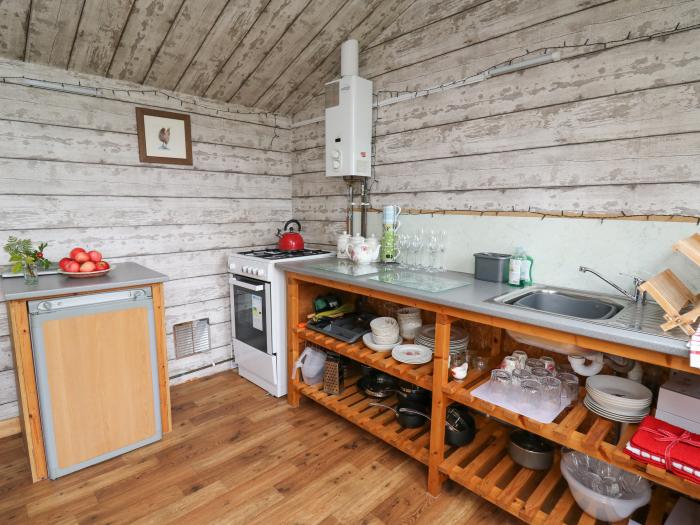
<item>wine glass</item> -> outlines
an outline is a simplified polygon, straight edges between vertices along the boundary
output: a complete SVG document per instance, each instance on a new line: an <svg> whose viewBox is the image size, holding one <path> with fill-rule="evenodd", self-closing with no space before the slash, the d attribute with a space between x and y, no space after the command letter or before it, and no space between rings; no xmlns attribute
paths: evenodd
<svg viewBox="0 0 700 525"><path fill-rule="evenodd" d="M439 257L439 271L447 271L446 263L447 233L445 230L441 230L438 234L438 249L440 254Z"/></svg>
<svg viewBox="0 0 700 525"><path fill-rule="evenodd" d="M435 230L430 230L428 237L428 249L430 253L430 257L429 264L427 270L432 273L439 271L438 262L439 245L438 238L438 234Z"/></svg>

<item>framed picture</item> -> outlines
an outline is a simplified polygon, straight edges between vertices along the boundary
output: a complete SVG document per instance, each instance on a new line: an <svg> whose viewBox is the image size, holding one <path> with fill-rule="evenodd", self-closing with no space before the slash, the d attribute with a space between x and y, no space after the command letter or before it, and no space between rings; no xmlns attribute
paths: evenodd
<svg viewBox="0 0 700 525"><path fill-rule="evenodd" d="M189 115L136 107L136 113L139 151L140 162L192 165L192 151L190 119Z"/></svg>

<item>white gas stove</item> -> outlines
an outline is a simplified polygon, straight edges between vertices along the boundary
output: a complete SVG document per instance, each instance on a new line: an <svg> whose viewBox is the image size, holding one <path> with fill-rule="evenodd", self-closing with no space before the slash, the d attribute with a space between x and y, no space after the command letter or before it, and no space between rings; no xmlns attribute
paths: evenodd
<svg viewBox="0 0 700 525"><path fill-rule="evenodd" d="M320 250L283 251L276 248L240 252L229 257L228 261L231 304L231 321L234 357L239 369L239 374L277 397L287 394L286 305L286 282L284 272L275 265L283 261L327 258L333 256L331 252Z"/></svg>

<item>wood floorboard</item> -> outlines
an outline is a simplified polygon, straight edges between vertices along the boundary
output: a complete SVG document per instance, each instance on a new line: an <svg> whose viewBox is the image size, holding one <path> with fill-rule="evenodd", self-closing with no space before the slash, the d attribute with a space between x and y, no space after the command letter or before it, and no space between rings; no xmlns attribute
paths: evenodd
<svg viewBox="0 0 700 525"><path fill-rule="evenodd" d="M173 431L160 442L56 480L31 484L29 469L19 435L0 439L0 524L152 524L181 523L189 525L274 523L330 525L360 523L369 525L470 523L476 525L521 523L504 512L449 481L437 499L426 494L426 467L308 399L296 410L288 406L285 399L275 399L230 371L176 386L172 389Z"/></svg>

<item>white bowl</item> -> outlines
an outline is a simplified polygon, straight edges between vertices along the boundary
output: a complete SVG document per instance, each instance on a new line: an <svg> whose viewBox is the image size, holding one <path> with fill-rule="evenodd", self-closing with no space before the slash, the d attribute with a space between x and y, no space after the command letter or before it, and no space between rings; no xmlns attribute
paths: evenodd
<svg viewBox="0 0 700 525"><path fill-rule="evenodd" d="M615 498L599 494L581 483L567 469L563 459L560 464L561 471L568 484L574 498L583 511L599 520L610 522L614 522L622 520L628 517L637 509L645 505L650 501L651 491L649 487L633 497L625 498Z"/></svg>
<svg viewBox="0 0 700 525"><path fill-rule="evenodd" d="M391 317L379 317L374 319L370 323L370 327L373 333L382 335L386 334L390 334L398 331L398 324L397 320Z"/></svg>
<svg viewBox="0 0 700 525"><path fill-rule="evenodd" d="M399 334L397 330L397 334L378 336L371 333L373 341L377 344L390 344L396 341L399 337Z"/></svg>
<svg viewBox="0 0 700 525"><path fill-rule="evenodd" d="M395 346L399 345L403 342L402 338L398 336L392 343L388 344L378 344L371 333L363 334L363 341L366 346L372 350L379 352L388 352L392 350Z"/></svg>

